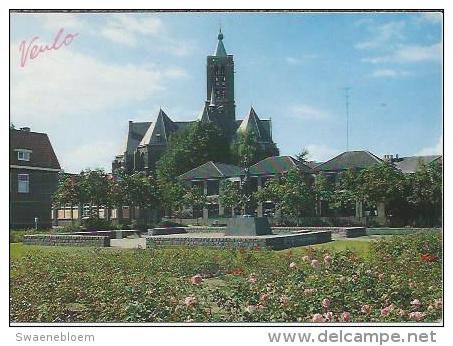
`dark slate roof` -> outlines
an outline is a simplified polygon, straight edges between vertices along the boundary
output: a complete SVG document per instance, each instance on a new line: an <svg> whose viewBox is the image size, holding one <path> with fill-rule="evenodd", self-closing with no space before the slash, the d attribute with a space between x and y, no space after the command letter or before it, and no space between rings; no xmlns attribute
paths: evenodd
<svg viewBox="0 0 453 346"><path fill-rule="evenodd" d="M20 130L10 129L10 165L30 166L35 167L57 169L61 169L60 165L47 134ZM16 149L24 149L31 150L30 161L19 161Z"/></svg>
<svg viewBox="0 0 453 346"><path fill-rule="evenodd" d="M285 173L292 169L298 169L305 173L312 173L312 169L305 164L295 159L290 156L276 156L272 157L269 157L261 161L250 167L249 171L251 175L272 175Z"/></svg>
<svg viewBox="0 0 453 346"><path fill-rule="evenodd" d="M383 162L380 158L373 154L367 151L349 151L341 154L337 156L326 162L316 166L315 171L341 171L349 169L360 169L369 167L375 164Z"/></svg>
<svg viewBox="0 0 453 346"><path fill-rule="evenodd" d="M241 123L236 132L254 132L258 140L268 142L266 141L270 141L270 121L268 120L265 122L261 121L252 106L248 114Z"/></svg>
<svg viewBox="0 0 453 346"><path fill-rule="evenodd" d="M239 177L243 170L242 168L234 165L212 162L214 161L209 161L204 164L193 169L179 176L178 178L183 180L204 179L214 178L218 178Z"/></svg>
<svg viewBox="0 0 453 346"><path fill-rule="evenodd" d="M154 122L150 126L147 130L141 141L139 145L164 144L168 141L170 134L177 131L177 126L166 114L161 108Z"/></svg>
<svg viewBox="0 0 453 346"><path fill-rule="evenodd" d="M322 164L324 162L310 161L305 161L304 163L308 166L313 169L318 166Z"/></svg>
<svg viewBox="0 0 453 346"><path fill-rule="evenodd" d="M124 147L123 147L121 155L123 155L125 152L132 155L134 151L138 146L146 132L152 123L150 122L135 122L129 121L129 126L128 133Z"/></svg>
<svg viewBox="0 0 453 346"><path fill-rule="evenodd" d="M439 159L439 160L443 159L441 155L433 155L429 156L417 156L405 157L401 157L394 162L395 166L404 173L412 173L416 172L419 168L420 167L420 163L428 164L434 161Z"/></svg>

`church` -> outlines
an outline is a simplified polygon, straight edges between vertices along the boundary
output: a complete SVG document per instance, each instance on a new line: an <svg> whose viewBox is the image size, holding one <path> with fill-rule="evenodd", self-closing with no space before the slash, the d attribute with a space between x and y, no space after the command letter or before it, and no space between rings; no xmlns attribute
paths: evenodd
<svg viewBox="0 0 453 346"><path fill-rule="evenodd" d="M207 84L205 101L201 111L196 120L190 121L174 121L161 108L154 120L149 122L137 122L129 121L128 133L121 153L115 157L112 163L112 173L122 169L127 173L142 172L150 173L155 170L156 164L165 151L172 134L187 128L197 121L212 122L222 129L230 142L234 142L241 133L253 132L263 151L272 153L277 151L276 146L272 139L272 125L270 119L260 119L252 106L243 120L236 120L234 81L234 64L233 55L228 55L223 42L224 36L220 30L218 36L218 41L214 54L207 56L207 63L206 80Z"/></svg>

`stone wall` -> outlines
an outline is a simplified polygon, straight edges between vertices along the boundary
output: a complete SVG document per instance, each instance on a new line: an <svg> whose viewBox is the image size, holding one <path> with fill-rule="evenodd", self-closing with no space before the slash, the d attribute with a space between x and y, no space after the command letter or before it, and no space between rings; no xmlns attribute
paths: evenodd
<svg viewBox="0 0 453 346"><path fill-rule="evenodd" d="M293 247L316 244L331 241L331 231L319 231L307 233L266 236L247 237L231 236L199 236L195 235L183 236L156 236L146 237L146 248L153 248L163 246L204 246L218 248L248 249L267 248L275 250L279 250Z"/></svg>
<svg viewBox="0 0 453 346"><path fill-rule="evenodd" d="M102 247L110 247L110 241L109 237L103 236L89 236L77 235L55 234L40 234L38 235L25 235L23 239L23 244L28 245L55 246L79 246Z"/></svg>

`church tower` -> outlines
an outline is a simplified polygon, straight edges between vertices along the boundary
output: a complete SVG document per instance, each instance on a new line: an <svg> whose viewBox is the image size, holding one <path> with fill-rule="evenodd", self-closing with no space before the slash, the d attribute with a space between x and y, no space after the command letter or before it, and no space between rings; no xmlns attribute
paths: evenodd
<svg viewBox="0 0 453 346"><path fill-rule="evenodd" d="M236 126L234 91L234 63L232 55L227 55L223 42L223 35L220 29L218 36L218 43L214 55L207 56L207 77L206 104L208 111L210 120L214 122L225 131L226 136L233 136Z"/></svg>

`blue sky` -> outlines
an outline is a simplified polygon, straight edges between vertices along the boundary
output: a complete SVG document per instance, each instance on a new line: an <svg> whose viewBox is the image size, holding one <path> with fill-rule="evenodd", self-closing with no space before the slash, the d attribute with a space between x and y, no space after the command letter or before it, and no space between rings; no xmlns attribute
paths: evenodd
<svg viewBox="0 0 453 346"><path fill-rule="evenodd" d="M252 104L260 118L272 118L274 139L284 155L294 155L304 148L309 149L311 160L324 161L346 150L345 100L343 87L350 87L350 111L349 146L350 150L365 149L378 155L391 154L408 155L441 153L442 136L442 18L439 14L401 13L217 13L50 14L11 14L11 120L16 127L29 126L35 131L48 133L63 169L69 172L77 172L85 168L103 167L110 172L112 158L121 152L129 121L152 121L161 106L173 120L192 120L199 114L206 96L206 56L214 52L218 29L221 22L227 53L235 56L235 84L237 119L243 118ZM67 33L78 33L72 43L57 50L47 51L20 67L20 43L25 40L27 44L36 36L38 44L51 44L60 27Z"/></svg>

